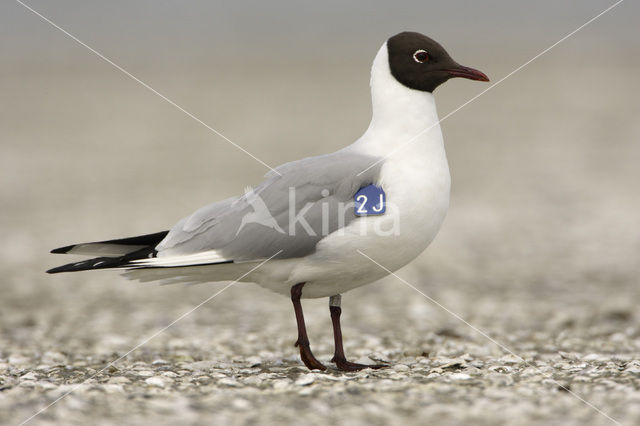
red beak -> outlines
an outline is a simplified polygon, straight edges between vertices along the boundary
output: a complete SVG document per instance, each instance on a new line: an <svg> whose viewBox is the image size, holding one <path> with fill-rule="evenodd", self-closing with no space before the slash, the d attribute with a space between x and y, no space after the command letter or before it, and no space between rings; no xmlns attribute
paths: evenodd
<svg viewBox="0 0 640 426"><path fill-rule="evenodd" d="M465 78L478 81L483 81L488 82L489 78L485 74L478 70L460 65L454 68L445 70L450 76L454 77L458 77Z"/></svg>

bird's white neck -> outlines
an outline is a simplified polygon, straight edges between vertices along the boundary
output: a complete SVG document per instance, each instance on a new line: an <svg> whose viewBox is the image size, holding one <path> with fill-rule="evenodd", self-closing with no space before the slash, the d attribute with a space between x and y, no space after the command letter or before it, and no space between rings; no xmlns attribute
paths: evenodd
<svg viewBox="0 0 640 426"><path fill-rule="evenodd" d="M407 140L414 138L411 144L429 144L436 148L442 147L442 137L434 98L431 93L411 89L398 82L391 73L389 65L387 44L383 43L374 60L371 73L372 117L370 125L364 135L354 144L358 148L363 148L366 143L369 154L386 155Z"/></svg>

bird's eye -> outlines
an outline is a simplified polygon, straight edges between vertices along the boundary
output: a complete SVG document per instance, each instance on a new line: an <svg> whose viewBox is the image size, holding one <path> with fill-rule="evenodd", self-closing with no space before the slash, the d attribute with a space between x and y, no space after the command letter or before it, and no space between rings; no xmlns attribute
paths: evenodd
<svg viewBox="0 0 640 426"><path fill-rule="evenodd" d="M419 63L424 63L428 61L429 59L429 55L426 51L421 49L414 52L413 57L414 60Z"/></svg>

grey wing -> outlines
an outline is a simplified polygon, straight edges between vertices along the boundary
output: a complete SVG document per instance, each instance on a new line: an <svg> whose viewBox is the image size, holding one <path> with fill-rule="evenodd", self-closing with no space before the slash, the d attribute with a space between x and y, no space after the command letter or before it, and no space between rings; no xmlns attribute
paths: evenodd
<svg viewBox="0 0 640 426"><path fill-rule="evenodd" d="M353 209L353 196L362 187L378 181L380 165L373 166L358 176L379 158L343 151L331 154L308 158L282 165L276 169L280 175L273 172L268 173L264 182L243 196L222 201L204 207L177 223L157 248L159 257L191 255L212 250L221 261L240 261L269 258L282 249L277 258L301 257L313 252L317 243L325 236L347 225L356 218Z"/></svg>

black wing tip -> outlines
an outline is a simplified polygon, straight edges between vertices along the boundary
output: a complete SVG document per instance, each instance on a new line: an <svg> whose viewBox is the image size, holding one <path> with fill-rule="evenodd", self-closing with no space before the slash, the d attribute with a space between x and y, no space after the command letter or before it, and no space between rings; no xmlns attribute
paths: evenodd
<svg viewBox="0 0 640 426"><path fill-rule="evenodd" d="M121 258L98 257L78 262L71 263L63 265L47 270L46 273L53 274L67 272L76 272L89 270L104 269L119 267L127 264L128 263Z"/></svg>
<svg viewBox="0 0 640 426"><path fill-rule="evenodd" d="M83 243L88 245L95 244L105 244L128 245L155 246L161 242L167 235L169 232L168 230L150 234L146 234L133 237L115 239L96 242L88 243ZM75 247L82 244L74 244L62 247L51 250L50 253L55 254L67 254Z"/></svg>
<svg viewBox="0 0 640 426"><path fill-rule="evenodd" d="M86 270L87 261L83 262L71 263L52 268L46 271L47 274L53 274L67 272L74 272L84 270ZM78 267L81 266L81 268Z"/></svg>
<svg viewBox="0 0 640 426"><path fill-rule="evenodd" d="M50 251L50 253L55 254L65 254L72 250L75 245L68 245L70 246L66 246L54 249Z"/></svg>
<svg viewBox="0 0 640 426"><path fill-rule="evenodd" d="M153 247L147 247L119 257L98 257L78 262L69 263L46 271L46 273L53 274L63 272L75 272L89 270L120 268L125 268L131 266L131 261L133 260L154 257L157 253ZM66 248L55 249L58 250L62 250Z"/></svg>

